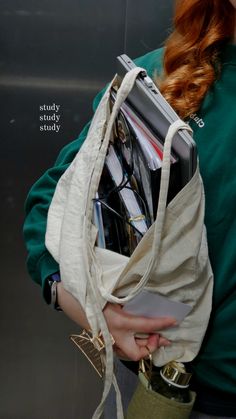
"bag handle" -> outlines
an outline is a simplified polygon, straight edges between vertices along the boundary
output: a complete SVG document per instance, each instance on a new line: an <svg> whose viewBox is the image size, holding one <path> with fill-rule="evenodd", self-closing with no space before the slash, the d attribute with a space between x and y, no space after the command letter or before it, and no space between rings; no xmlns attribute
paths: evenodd
<svg viewBox="0 0 236 419"><path fill-rule="evenodd" d="M93 210L93 199L98 189L99 184L101 175L104 165L108 147L112 134L113 127L117 116L121 106L126 99L128 95L132 89L137 78L140 73L146 71L140 67L136 67L127 72L117 92L109 119L106 128L105 132L104 137L100 139L101 145L95 164L93 172L91 176L90 184L87 197L86 209L87 219L84 224L84 236L86 239L89 235L87 233L90 228ZM113 86L117 86L117 74L110 84L105 94L107 98L107 103L103 106L110 106L110 95L107 94ZM97 141L97 138L94 137L94 140ZM88 241L86 245L89 245Z"/></svg>
<svg viewBox="0 0 236 419"><path fill-rule="evenodd" d="M113 350L109 332L102 310L100 289L98 289L98 284L93 280L89 262L91 254L93 251L89 242L93 203L92 199L93 199L97 190L105 159L107 150L112 133L113 125L121 105L125 100L132 88L139 73L145 70L139 67L136 67L126 74L117 93L113 107L105 133L104 138L101 138L101 146L96 160L94 169L91 177L90 182L86 205L86 217L84 217L83 232L83 236L85 244L84 248L84 262L86 270L88 285L88 290L93 306L93 312L100 326L106 348L105 361L106 366L105 373L105 380L103 393L101 402L94 413L93 419L99 419L102 413L104 404L110 389L112 382L113 382L116 391L117 411L117 418L122 419L124 418L120 394L116 380L113 374ZM116 84L117 77L115 77L108 88L109 91L114 84ZM109 106L109 96L107 96L107 100L103 104L103 106ZM89 319L93 325L92 315Z"/></svg>

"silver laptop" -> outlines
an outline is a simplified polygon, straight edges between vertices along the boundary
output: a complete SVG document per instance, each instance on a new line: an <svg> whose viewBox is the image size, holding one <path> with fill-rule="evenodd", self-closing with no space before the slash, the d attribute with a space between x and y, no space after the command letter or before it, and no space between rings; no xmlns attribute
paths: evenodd
<svg viewBox="0 0 236 419"><path fill-rule="evenodd" d="M178 116L162 95L152 80L145 71L139 75L131 92L126 100L129 105L136 111L140 118L144 120L159 140L163 143L170 125L179 118ZM186 130L180 130L175 136L173 140L172 147L173 152L178 156L180 165L180 182L182 188L191 179L196 169L197 161L197 150L196 145L190 133ZM117 57L117 71L118 77L122 80L125 74L137 65L126 55L124 54Z"/></svg>

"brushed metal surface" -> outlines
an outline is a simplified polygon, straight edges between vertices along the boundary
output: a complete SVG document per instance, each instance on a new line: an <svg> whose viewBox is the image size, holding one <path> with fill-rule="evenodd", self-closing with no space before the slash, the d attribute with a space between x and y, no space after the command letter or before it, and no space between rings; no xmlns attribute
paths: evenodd
<svg viewBox="0 0 236 419"><path fill-rule="evenodd" d="M101 395L102 386L92 369L69 341L68 336L72 332L78 333L79 329L61 313L54 312L43 302L40 288L33 283L26 272L25 263L26 253L22 239L23 207L26 195L31 185L54 161L61 147L76 137L87 120L92 116L91 103L94 96L111 77L115 71L115 57L124 52L134 57L158 47L163 40L170 25L173 1L148 0L144 3L139 0L49 0L0 1L0 92L1 144L0 163L1 173L0 182L1 204L0 208L1 248L1 277L0 286L1 304L0 327L1 333L0 356L0 386L1 392L0 419L89 419ZM60 105L60 128L58 132L40 131L40 105Z"/></svg>

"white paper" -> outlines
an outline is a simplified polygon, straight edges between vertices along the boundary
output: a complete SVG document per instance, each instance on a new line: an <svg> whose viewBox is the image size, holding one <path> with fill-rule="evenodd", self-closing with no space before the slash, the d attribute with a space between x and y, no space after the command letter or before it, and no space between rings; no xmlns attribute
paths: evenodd
<svg viewBox="0 0 236 419"><path fill-rule="evenodd" d="M183 303L174 301L167 298L157 293L150 292L146 290L143 290L129 302L125 303L123 309L127 312L131 314L143 316L148 317L174 317L179 324L187 315L191 310L191 306Z"/></svg>

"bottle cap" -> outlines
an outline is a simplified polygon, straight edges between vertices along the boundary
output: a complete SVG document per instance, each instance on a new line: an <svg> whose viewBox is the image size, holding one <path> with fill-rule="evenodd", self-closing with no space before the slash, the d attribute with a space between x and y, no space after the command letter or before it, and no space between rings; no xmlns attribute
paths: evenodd
<svg viewBox="0 0 236 419"><path fill-rule="evenodd" d="M161 370L161 375L163 379L169 383L174 385L178 387L188 387L192 374L191 373L187 373L184 364L179 362L173 361L164 366Z"/></svg>

